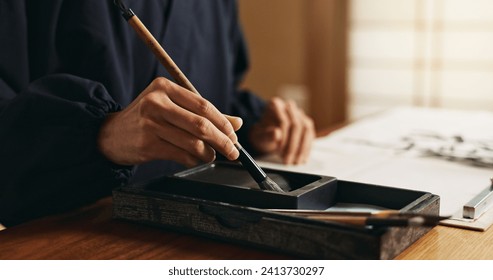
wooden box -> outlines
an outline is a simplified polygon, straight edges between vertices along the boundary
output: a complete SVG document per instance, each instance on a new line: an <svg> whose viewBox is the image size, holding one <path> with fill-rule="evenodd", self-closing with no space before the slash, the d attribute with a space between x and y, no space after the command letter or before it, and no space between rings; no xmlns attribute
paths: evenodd
<svg viewBox="0 0 493 280"><path fill-rule="evenodd" d="M372 185L340 180L332 177L264 169L270 177L280 176L281 180L285 178L291 190L285 194L255 189L255 184L245 179L250 176L237 165L217 162L191 169L173 176L163 177L145 183L126 186L113 190L113 209L115 218L152 225L205 236L221 240L245 244L290 254L298 258L325 259L392 259L427 232L430 227L360 227L314 220L272 212L269 208L325 209L335 205L371 205L375 207L428 214L439 215L439 197L429 193ZM229 175L237 185L225 179Z"/></svg>

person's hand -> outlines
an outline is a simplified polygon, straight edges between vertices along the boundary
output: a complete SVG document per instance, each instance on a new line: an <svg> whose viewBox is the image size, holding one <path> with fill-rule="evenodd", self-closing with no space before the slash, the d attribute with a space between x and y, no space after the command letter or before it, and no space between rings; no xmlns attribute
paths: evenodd
<svg viewBox="0 0 493 280"><path fill-rule="evenodd" d="M101 126L98 138L98 146L102 154L113 163L124 165L133 165L155 160L171 160L189 167L195 166L201 162L212 162L215 158L215 150L231 160L235 160L240 154L233 144L237 142L235 131L242 126L241 118L222 115L210 102L164 78L157 78L126 108L121 112L110 114Z"/></svg>
<svg viewBox="0 0 493 280"><path fill-rule="evenodd" d="M282 157L284 164L300 164L306 162L310 152L313 140L315 139L315 130L313 120L309 117L292 101L285 101L276 97L270 100L260 121L252 127L249 136L254 149L258 152L264 154L277 153Z"/></svg>

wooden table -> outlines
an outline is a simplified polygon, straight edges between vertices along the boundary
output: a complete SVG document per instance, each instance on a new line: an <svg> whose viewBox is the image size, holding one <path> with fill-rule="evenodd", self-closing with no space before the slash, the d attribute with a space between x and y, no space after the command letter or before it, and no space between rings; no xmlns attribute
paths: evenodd
<svg viewBox="0 0 493 280"><path fill-rule="evenodd" d="M184 259L286 259L292 257L264 250L216 241L209 239L111 219L111 198L106 198L90 206L68 213L40 219L0 231L0 259ZM402 253L396 259L493 259L493 229L483 232L477 232L448 227L438 226Z"/></svg>

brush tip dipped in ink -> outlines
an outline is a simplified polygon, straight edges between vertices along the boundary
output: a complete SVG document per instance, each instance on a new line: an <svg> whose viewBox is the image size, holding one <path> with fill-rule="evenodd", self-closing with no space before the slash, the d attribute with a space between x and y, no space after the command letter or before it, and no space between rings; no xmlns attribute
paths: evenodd
<svg viewBox="0 0 493 280"><path fill-rule="evenodd" d="M239 154L239 159L241 163L244 167L258 184L261 189L265 190L269 190L279 192L284 192L284 190L274 181L266 175L266 174L255 161L242 146L238 143L236 143L235 146L238 150L240 155Z"/></svg>
<svg viewBox="0 0 493 280"><path fill-rule="evenodd" d="M270 177L266 177L264 181L260 182L259 185L262 189L266 190L270 190L278 192L284 192L284 190L273 180Z"/></svg>

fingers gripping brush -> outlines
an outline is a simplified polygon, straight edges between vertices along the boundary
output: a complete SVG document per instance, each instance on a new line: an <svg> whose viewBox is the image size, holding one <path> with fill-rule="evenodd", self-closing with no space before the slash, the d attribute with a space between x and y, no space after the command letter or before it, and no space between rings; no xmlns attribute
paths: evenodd
<svg viewBox="0 0 493 280"><path fill-rule="evenodd" d="M127 8L121 0L114 0L114 4L122 11L122 15L127 22L131 25L138 35L150 49L159 61L166 69L178 84L200 96L200 94L191 83L159 43L131 9ZM258 184L261 189L279 192L284 192L280 186L270 178L266 174L244 148L237 142L235 145L239 152L239 159L242 165L249 173Z"/></svg>

